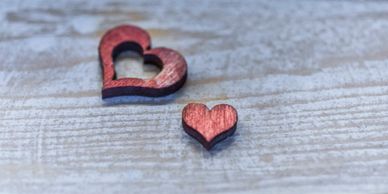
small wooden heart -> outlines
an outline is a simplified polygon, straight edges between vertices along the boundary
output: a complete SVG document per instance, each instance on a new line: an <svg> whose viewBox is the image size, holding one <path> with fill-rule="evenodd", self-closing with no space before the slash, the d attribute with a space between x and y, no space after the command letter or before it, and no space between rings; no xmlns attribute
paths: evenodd
<svg viewBox="0 0 388 194"><path fill-rule="evenodd" d="M123 95L136 95L156 97L170 94L178 90L185 82L187 74L187 65L185 60L182 55L172 49L164 48L157 48L151 49L151 39L148 33L142 29L135 26L127 25L119 26L108 31L102 38L99 47L99 54L101 63L103 70L103 82L102 97L105 98ZM115 79L114 60L119 54L126 50L131 50L136 51L143 55L145 63L153 63L161 67L162 71L158 75L151 79L146 80L137 78L125 78Z"/></svg>
<svg viewBox="0 0 388 194"><path fill-rule="evenodd" d="M235 132L238 118L237 112L232 106L225 104L221 104L214 106L210 111L206 105L198 103L191 103L186 105L182 112L182 121L183 127L186 133L193 137L201 143L206 149L210 149L217 143L230 136Z"/></svg>

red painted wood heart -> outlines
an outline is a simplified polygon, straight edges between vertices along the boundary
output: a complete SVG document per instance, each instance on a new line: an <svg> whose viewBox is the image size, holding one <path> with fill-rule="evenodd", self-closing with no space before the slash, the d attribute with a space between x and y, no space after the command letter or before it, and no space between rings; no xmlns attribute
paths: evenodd
<svg viewBox="0 0 388 194"><path fill-rule="evenodd" d="M151 49L151 39L148 33L142 29L135 26L127 25L119 26L110 30L102 37L99 47L99 56L103 71L103 82L102 97L105 98L123 95L136 95L157 97L170 94L178 90L185 82L187 75L187 65L184 57L174 50L166 48L155 48ZM143 55L145 63L152 63L161 67L162 69L158 75L151 79L146 80L137 78L124 78L116 79L114 67L114 61L117 56L125 50L131 50L136 51Z"/></svg>
<svg viewBox="0 0 388 194"><path fill-rule="evenodd" d="M182 121L183 127L186 133L198 140L206 149L210 149L217 143L230 136L235 132L238 118L237 112L232 106L225 104L221 104L214 106L210 111L206 105L197 103L191 103L186 105L182 112Z"/></svg>

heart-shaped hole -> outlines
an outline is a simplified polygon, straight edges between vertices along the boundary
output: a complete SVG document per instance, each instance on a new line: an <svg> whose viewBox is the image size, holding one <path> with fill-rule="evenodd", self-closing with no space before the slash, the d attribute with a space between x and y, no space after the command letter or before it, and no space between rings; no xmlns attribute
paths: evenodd
<svg viewBox="0 0 388 194"><path fill-rule="evenodd" d="M115 72L115 79L128 78L138 78L146 80L151 79L157 75L161 70L160 65L154 61L148 60L143 56L143 52L141 48L137 43L126 42L121 44L114 49L112 57L114 62Z"/></svg>

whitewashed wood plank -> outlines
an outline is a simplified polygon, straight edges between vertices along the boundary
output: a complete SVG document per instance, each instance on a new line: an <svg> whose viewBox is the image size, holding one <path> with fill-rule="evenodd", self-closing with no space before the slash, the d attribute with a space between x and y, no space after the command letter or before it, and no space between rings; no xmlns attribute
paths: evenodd
<svg viewBox="0 0 388 194"><path fill-rule="evenodd" d="M244 1L119 1L102 0L98 1L17 1L5 0L0 3L0 193L278 193L388 193L388 48L386 44L388 31L388 3L383 1ZM151 33L154 46L166 46L180 51L187 59L189 66L188 80L184 88L175 94L161 98L124 97L101 101L101 77L97 49L100 37L109 28L124 23L139 25ZM210 106L220 103L230 103L238 109L240 119L236 135L218 145L210 152L204 150L199 144L184 133L181 126L181 109L191 101L202 102Z"/></svg>

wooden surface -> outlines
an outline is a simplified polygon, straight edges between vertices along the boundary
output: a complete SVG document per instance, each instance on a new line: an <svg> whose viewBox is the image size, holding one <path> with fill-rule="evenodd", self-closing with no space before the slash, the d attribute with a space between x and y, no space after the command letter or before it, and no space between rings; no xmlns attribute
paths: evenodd
<svg viewBox="0 0 388 194"><path fill-rule="evenodd" d="M0 193L233 193L238 191L251 193L388 193L388 2L380 1L225 1L110 1L106 0L92 1L31 1L1 0L0 8ZM178 93L162 98L125 97L101 101L101 75L97 49L100 38L107 29L126 23L138 25L152 33L153 46L164 46L180 51L187 59L189 70L187 83ZM211 106L220 103L232 104L238 111L239 121L235 136L221 143L209 152L184 132L181 125L181 110L188 102L201 102Z"/></svg>

